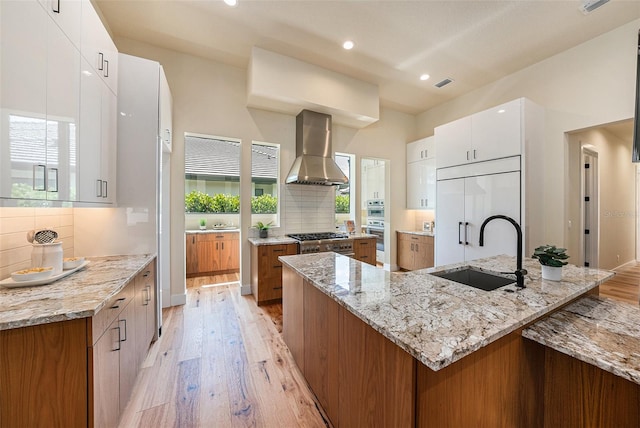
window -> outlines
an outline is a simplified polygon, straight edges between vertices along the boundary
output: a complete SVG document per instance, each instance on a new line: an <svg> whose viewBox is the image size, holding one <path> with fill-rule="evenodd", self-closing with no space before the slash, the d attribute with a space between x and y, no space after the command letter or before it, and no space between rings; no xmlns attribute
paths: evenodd
<svg viewBox="0 0 640 428"><path fill-rule="evenodd" d="M353 169L355 165L355 155L340 153L335 153L335 160L337 164L350 181L346 184L340 185L336 187L336 201L335 205L336 221L336 225L339 226L344 225L344 220L355 220L354 214L355 212L354 200L351 196L351 190L353 187L353 178L355 175Z"/></svg>
<svg viewBox="0 0 640 428"><path fill-rule="evenodd" d="M269 223L275 225L279 224L278 215L279 209L279 201L278 197L279 185L279 156L280 146L276 144L252 142L252 196L251 200L252 220L252 225L260 221L266 224Z"/></svg>
<svg viewBox="0 0 640 428"><path fill-rule="evenodd" d="M236 141L221 139L210 137L187 134L185 138L185 212L190 213L239 213L240 169L240 143Z"/></svg>

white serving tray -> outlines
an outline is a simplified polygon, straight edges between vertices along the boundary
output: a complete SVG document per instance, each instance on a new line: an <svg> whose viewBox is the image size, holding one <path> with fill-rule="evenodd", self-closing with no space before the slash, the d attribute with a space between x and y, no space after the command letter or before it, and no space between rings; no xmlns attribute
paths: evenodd
<svg viewBox="0 0 640 428"><path fill-rule="evenodd" d="M85 260L82 264L72 269L65 270L64 269L62 273L50 276L46 278L28 281L16 281L10 278L0 281L0 286L7 288L17 288L31 286L46 285L65 277L83 268L88 265L91 261Z"/></svg>

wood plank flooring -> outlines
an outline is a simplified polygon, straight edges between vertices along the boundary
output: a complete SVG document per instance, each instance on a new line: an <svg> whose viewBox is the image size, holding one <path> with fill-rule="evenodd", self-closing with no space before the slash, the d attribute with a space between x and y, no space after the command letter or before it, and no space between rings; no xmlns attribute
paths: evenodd
<svg viewBox="0 0 640 428"><path fill-rule="evenodd" d="M169 308L163 311L163 335L151 348L135 385L133 394L120 422L120 427L299 427L322 427L331 426L294 362L281 336L282 312L280 304L257 307L252 296L241 296L236 274L225 278L200 277L187 280L187 305ZM223 285L210 286L215 281Z"/></svg>
<svg viewBox="0 0 640 428"><path fill-rule="evenodd" d="M640 303L640 263L637 262L627 265L620 269L615 271L616 275L608 281L600 285L600 295L612 298L636 305Z"/></svg>

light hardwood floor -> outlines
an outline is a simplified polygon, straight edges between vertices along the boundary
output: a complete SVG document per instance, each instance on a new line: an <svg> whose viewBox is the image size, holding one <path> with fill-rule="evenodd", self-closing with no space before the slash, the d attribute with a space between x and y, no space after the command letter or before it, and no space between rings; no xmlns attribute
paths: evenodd
<svg viewBox="0 0 640 428"><path fill-rule="evenodd" d="M329 425L320 407L294 362L281 336L281 304L258 308L252 296L241 296L238 283L230 283L233 277L219 278L201 277L188 280L187 305L164 309L163 314L163 336L151 347L135 386L133 394L121 420L120 427L306 427L324 427ZM206 286L216 280L227 284L215 286Z"/></svg>
<svg viewBox="0 0 640 428"><path fill-rule="evenodd" d="M282 305L278 304L257 307L252 296L241 296L237 273L212 277L200 277L187 279L187 305L163 310L163 336L151 348L135 386L132 398L123 415L120 427L234 427L241 426L270 427L316 427L331 426L294 362L282 338ZM619 270L613 279L600 286L601 295L636 304L640 297L640 263ZM209 286L216 283L224 285Z"/></svg>
<svg viewBox="0 0 640 428"><path fill-rule="evenodd" d="M600 286L600 295L616 299L637 305L640 301L640 263L635 263L627 265L620 269L615 271L616 275L611 279Z"/></svg>

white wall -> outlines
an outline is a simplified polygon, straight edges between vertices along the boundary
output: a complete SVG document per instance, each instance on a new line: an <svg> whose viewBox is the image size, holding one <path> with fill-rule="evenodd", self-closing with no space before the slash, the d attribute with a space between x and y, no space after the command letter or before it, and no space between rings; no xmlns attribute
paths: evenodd
<svg viewBox="0 0 640 428"><path fill-rule="evenodd" d="M172 294L184 291L184 207L182 203L184 188L184 133L189 132L224 137L242 139L241 163L241 174L246 177L251 168L251 154L250 145L253 140L281 144L280 178L284 179L295 158L295 116L246 108L246 70L239 68L125 39L115 39L120 52L156 60L163 65L173 97L173 139L171 189L173 204L171 211L172 224L171 234ZM404 189L405 177L405 143L413 139L415 132L415 116L382 108L379 122L361 130L334 125L333 150L358 155L391 159L391 182ZM242 282L243 290L248 290L250 281L250 251L247 239L251 222L251 210L243 210L241 217L242 224L241 237ZM412 226L405 210L405 191L392 193L391 204L399 214L392 219L392 229L406 228ZM241 206L250 207L251 189L250 180L243 180L241 187ZM395 242L393 242L391 260L395 260Z"/></svg>
<svg viewBox="0 0 640 428"><path fill-rule="evenodd" d="M599 232L599 269L613 269L635 259L636 233L636 166L629 161L631 157L631 135L626 139L621 138L602 128L598 128L581 132L573 133L569 136L570 183L569 191L571 195L569 202L568 217L574 226L569 229L566 244L571 263L582 265L584 261L581 246L582 229L580 228L581 220L581 148L586 145L590 145L598 154L599 196L600 227Z"/></svg>
<svg viewBox="0 0 640 428"><path fill-rule="evenodd" d="M540 209L544 219L544 240L561 244L567 239L567 205L570 198L568 187L568 151L565 133L570 131L631 118L634 114L634 99L637 41L637 36L640 20L636 20L576 47L501 79L489 85L418 115L417 119L418 137L432 135L436 126L507 101L521 97L526 97L546 108L545 129L544 164L540 166L544 171L545 180L542 184L545 203Z"/></svg>

